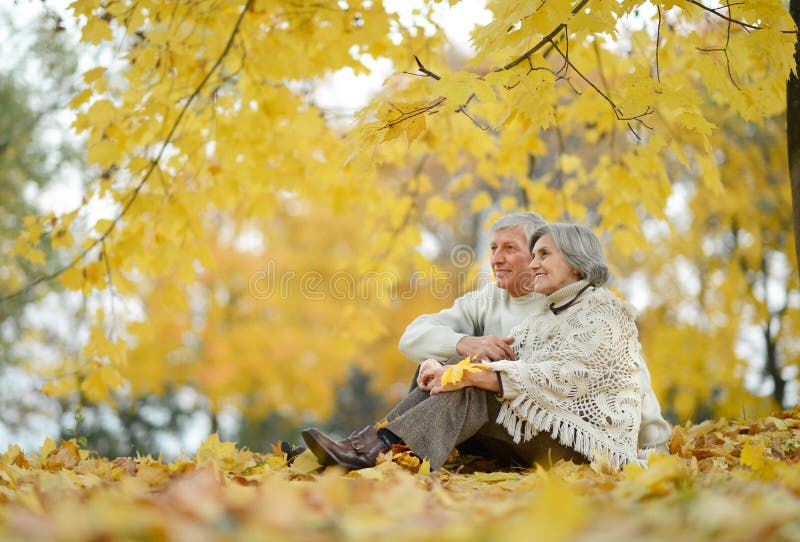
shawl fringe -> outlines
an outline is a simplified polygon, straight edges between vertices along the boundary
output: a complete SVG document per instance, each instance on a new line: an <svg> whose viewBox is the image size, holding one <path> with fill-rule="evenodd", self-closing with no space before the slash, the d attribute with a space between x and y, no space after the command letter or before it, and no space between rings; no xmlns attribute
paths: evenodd
<svg viewBox="0 0 800 542"><path fill-rule="evenodd" d="M540 432L549 432L552 439L558 441L563 445L573 449L591 461L595 460L595 453L607 454L610 462L616 469L628 463L637 462L637 458L621 450L612 448L575 424L552 413L538 405L534 400L519 395L515 400L503 404L496 421L507 429L516 443L530 440Z"/></svg>

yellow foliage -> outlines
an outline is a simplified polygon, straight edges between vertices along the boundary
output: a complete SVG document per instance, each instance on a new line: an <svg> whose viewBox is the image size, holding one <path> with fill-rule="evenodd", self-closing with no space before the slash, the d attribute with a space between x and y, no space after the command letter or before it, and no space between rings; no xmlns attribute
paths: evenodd
<svg viewBox="0 0 800 542"><path fill-rule="evenodd" d="M122 386L123 382L121 375L115 368L102 364L99 368L91 370L88 375L81 383L80 390L88 400L95 403L99 403L108 402L114 404L111 400L110 391L118 389Z"/></svg>
<svg viewBox="0 0 800 542"><path fill-rule="evenodd" d="M796 409L760 419L729 421L723 419L676 427L671 443L672 455L652 455L646 468L632 464L619 473L562 461L525 470L474 472L455 462L432 474L426 470L426 463L399 449L384 455L376 467L346 474L340 467L322 468L307 450L287 466L282 453L260 453L239 449L211 434L194 459L180 458L168 464L148 457L101 458L78 447L75 441L46 441L37 453L26 454L13 445L0 455L0 493L4 502L0 519L0 538L11 540L37 538L112 539L156 539L169 532L171 537L201 539L430 540L530 540L532 536L550 542L596 538L600 532L615 539L629 539L644 533L655 540L682 540L759 539L765 532L792 533L800 510L799 413ZM752 462L756 455L763 466L754 469Z"/></svg>

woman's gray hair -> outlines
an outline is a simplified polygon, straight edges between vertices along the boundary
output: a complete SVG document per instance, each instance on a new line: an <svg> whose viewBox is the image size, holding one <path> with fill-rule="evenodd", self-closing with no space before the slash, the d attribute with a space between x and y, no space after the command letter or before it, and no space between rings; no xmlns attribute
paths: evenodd
<svg viewBox="0 0 800 542"><path fill-rule="evenodd" d="M567 264L578 272L579 276L596 286L604 286L610 279L610 271L607 264L600 241L591 229L583 225L560 223L551 223L537 229L531 238L529 247L532 251L535 244L543 235L551 234L563 257Z"/></svg>
<svg viewBox="0 0 800 542"><path fill-rule="evenodd" d="M496 231L516 227L521 227L525 235L527 241L530 246L531 239L536 230L547 223L539 214L532 212L525 212L523 213L515 213L504 216L493 223L490 229L490 234L494 234Z"/></svg>

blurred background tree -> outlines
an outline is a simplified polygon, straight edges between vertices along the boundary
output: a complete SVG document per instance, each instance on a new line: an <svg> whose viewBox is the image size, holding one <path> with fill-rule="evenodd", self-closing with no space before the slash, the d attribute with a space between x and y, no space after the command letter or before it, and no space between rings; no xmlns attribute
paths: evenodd
<svg viewBox="0 0 800 542"><path fill-rule="evenodd" d="M36 223L44 208L39 205L40 198L51 189L67 189L69 173L80 172L86 165L79 139L67 134L63 118L68 103L77 91L80 74L74 44L65 33L60 16L46 8L38 10L39 14L30 18L16 17L10 8L0 11L0 34L5 35L0 50L3 59L0 65L0 211L0 291L18 290L36 271L49 272L66 262L54 248L54 242L46 238L32 259L11 254L17 233L28 224ZM23 431L45 418L53 418L53 409L34 391L41 383L32 382L20 369L34 356L54 361L68 354L71 343L68 330L74 329L74 323L58 323L44 314L54 307L64 308L62 316L75 317L74 310L62 306L61 284L49 282L0 304L0 415L0 425L5 433Z"/></svg>

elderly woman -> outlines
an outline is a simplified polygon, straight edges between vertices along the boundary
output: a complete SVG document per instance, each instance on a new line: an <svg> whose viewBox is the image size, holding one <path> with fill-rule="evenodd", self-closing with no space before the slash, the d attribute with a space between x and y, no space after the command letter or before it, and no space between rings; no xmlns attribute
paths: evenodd
<svg viewBox="0 0 800 542"><path fill-rule="evenodd" d="M416 388L387 415L388 424L378 429L374 425L337 442L313 428L303 432L303 437L321 464L338 464L354 470L374 465L379 454L389 450L394 443L405 443L417 456L429 459L433 470L441 467L454 447L467 441L480 445L485 452L501 460L527 465L560 459L591 460L596 452L606 456L617 466L636 461L654 450L665 451L670 432L651 391L648 371L640 354L640 346L632 309L604 286L610 277L599 240L588 227L568 224L551 224L538 229L531 240L533 289L544 296L531 315L512 332L517 360L502 360L483 365L483 370L466 372L460 382L441 385L446 367L433 360L422 362Z"/></svg>

